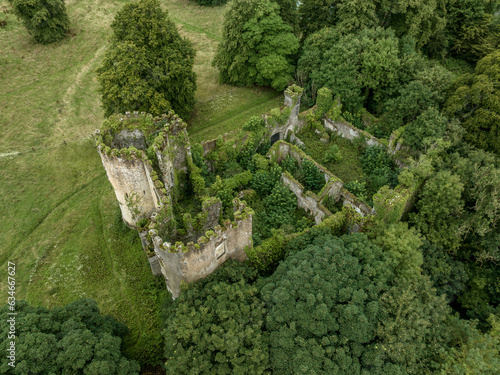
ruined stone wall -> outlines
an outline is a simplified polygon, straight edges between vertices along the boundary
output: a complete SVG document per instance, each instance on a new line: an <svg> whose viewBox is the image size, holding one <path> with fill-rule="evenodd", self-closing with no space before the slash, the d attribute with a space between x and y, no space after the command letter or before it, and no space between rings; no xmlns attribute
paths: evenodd
<svg viewBox="0 0 500 375"><path fill-rule="evenodd" d="M136 226L141 219L148 218L160 207L161 203L153 183L151 176L151 168L147 159L143 155L139 156L132 153L129 157L125 157L123 154L110 152L110 154L104 152L100 145L98 151L109 180L113 187L122 213L123 220L130 226Z"/></svg>
<svg viewBox="0 0 500 375"><path fill-rule="evenodd" d="M359 214L363 217L370 215L373 215L377 212L367 204L360 200L354 195L344 188L340 189L340 195L343 201L343 205L346 205L351 207Z"/></svg>
<svg viewBox="0 0 500 375"><path fill-rule="evenodd" d="M179 118L174 114L170 114L164 116L164 120L168 122L156 138L153 145L158 162L159 167L162 173L165 186L170 190L179 184L179 178L178 173L182 173L186 174L188 171L187 162L187 158L190 153L190 148L189 137L186 129L187 125Z"/></svg>
<svg viewBox="0 0 500 375"><path fill-rule="evenodd" d="M236 211L234 222L226 222L225 227L217 226L214 231L208 231L206 235L199 238L197 244L190 243L186 244L179 243L173 244L164 241L153 231L149 231L153 241L155 254L158 258L162 272L166 280L167 286L173 297L177 298L180 294L181 282L190 283L210 275L214 271L228 259L233 259L241 262L246 259L245 247L252 247L252 219L251 210Z"/></svg>
<svg viewBox="0 0 500 375"><path fill-rule="evenodd" d="M344 138L351 140L351 141L363 135L365 138L367 145L372 146L381 146L382 144L379 140L372 135L362 130L355 127L349 123L343 122L334 121L328 118L324 118L324 126L325 128L337 133L339 135Z"/></svg>
<svg viewBox="0 0 500 375"><path fill-rule="evenodd" d="M324 167L315 161L301 150L295 146L283 141L277 141L271 148L268 153L268 157L273 161L280 162L288 155L296 159L300 165L305 158L314 163L319 170L324 174L326 183L318 196L311 192L304 192L304 187L285 171L283 174L284 178L282 180L297 197L299 206L311 212L315 218L317 224L322 221L325 216L332 214L324 207L322 203L326 197L330 197L336 200L341 199L344 205L350 206L363 217L375 214L375 210L348 191L343 186L343 182Z"/></svg>
<svg viewBox="0 0 500 375"><path fill-rule="evenodd" d="M292 135L300 130L304 123L302 120L299 120L300 102L301 97L304 89L296 85L292 85L287 88L284 93L284 101L285 107L291 108L290 114L286 122L281 124L276 123L276 125L272 128L270 132L270 136L272 137L277 134L279 134L279 139L281 140L286 139L289 134ZM283 107L281 110L283 111Z"/></svg>
<svg viewBox="0 0 500 375"><path fill-rule="evenodd" d="M333 214L330 211L320 203L320 198L316 195L309 191L305 191L304 187L287 172L282 173L281 181L296 195L297 199L297 205L313 216L316 224L321 223L325 217Z"/></svg>

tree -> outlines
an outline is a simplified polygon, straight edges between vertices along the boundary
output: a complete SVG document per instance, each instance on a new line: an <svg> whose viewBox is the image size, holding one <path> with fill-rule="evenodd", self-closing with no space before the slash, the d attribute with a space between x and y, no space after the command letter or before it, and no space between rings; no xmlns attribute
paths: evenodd
<svg viewBox="0 0 500 375"><path fill-rule="evenodd" d="M456 322L457 327L453 331L453 340L457 343L446 354L445 360L442 362L440 374L445 375L459 374L482 375L492 375L497 374L500 370L500 358L499 354L500 348L500 318L492 314L488 320L492 328L486 333L481 333L472 323L461 321Z"/></svg>
<svg viewBox="0 0 500 375"><path fill-rule="evenodd" d="M378 29L365 29L355 34L350 34L343 36L333 29L327 29L312 35L306 40L303 54L298 63L298 68L307 78L312 91L312 85L316 89L326 86L336 95L340 96L342 103L347 111L356 112L369 102L373 101L377 102L382 99L381 94L385 86L389 85L397 76L399 66L398 47L398 41L391 30Z"/></svg>
<svg viewBox="0 0 500 375"><path fill-rule="evenodd" d="M421 274L421 267L423 263L423 257L421 248L422 242L421 236L416 232L414 228L408 228L407 223L399 222L386 226L384 225L373 241L376 244L384 250L393 262L393 267L395 271L396 277L409 279L409 280L418 278Z"/></svg>
<svg viewBox="0 0 500 375"><path fill-rule="evenodd" d="M257 298L257 288L250 283L256 278L256 273L247 266L234 262L228 262L207 278L192 284L184 291L167 312L166 328L163 333L165 337L166 374L191 374L195 373L206 374L262 374L269 368L268 335L262 331L265 315L263 303Z"/></svg>
<svg viewBox="0 0 500 375"><path fill-rule="evenodd" d="M302 35L302 40L306 40L310 35L319 31L326 27L332 27L337 23L336 10L337 10L336 5L337 1L333 0L303 0L298 8L299 18L299 24Z"/></svg>
<svg viewBox="0 0 500 375"><path fill-rule="evenodd" d="M403 132L403 136L406 144L413 147L421 150L428 146L436 139L444 136L448 123L448 119L444 116L434 107L430 107L416 118L415 120L406 126Z"/></svg>
<svg viewBox="0 0 500 375"><path fill-rule="evenodd" d="M13 8L16 15L23 22L29 33L37 43L48 44L62 40L65 36L69 29L69 19L67 15L64 0L9 0Z"/></svg>
<svg viewBox="0 0 500 375"><path fill-rule="evenodd" d="M225 16L222 35L222 40L219 45L213 63L219 70L221 82L237 85L248 86L256 85L265 86L271 86L277 90L283 90L292 79L292 74L294 70L292 55L297 51L299 46L297 38L293 34L291 27L284 23L279 14L279 5L268 0L234 0L229 4L229 8Z"/></svg>
<svg viewBox="0 0 500 375"><path fill-rule="evenodd" d="M464 202L461 198L463 188L463 184L458 176L453 174L446 170L437 173L427 181L416 205L418 212L411 215L410 220L432 243L446 247L450 249L456 249L461 241L461 233L459 217L463 209Z"/></svg>
<svg viewBox="0 0 500 375"><path fill-rule="evenodd" d="M266 329L270 336L270 357L273 373L278 374L308 373L323 374L384 374L425 373L430 368L433 357L446 337L442 323L447 314L447 307L442 298L436 297L428 281L419 279L402 283L393 283L394 275L390 259L380 248L372 243L363 235L357 234L340 238L315 232L312 241L308 233L290 242L289 246L295 247L302 242L306 247L289 255L280 265L262 289L261 294L267 309Z"/></svg>
<svg viewBox="0 0 500 375"><path fill-rule="evenodd" d="M167 13L161 9L158 0L141 0L135 3L127 4L116 16L111 26L114 34L102 66L97 70L103 107L106 116L116 113L137 110L159 115L172 109L181 117L187 118L194 105L194 95L196 88L196 76L193 70L195 52L190 42L180 36L174 23L167 18Z"/></svg>
<svg viewBox="0 0 500 375"><path fill-rule="evenodd" d="M138 374L140 367L137 362L129 360L122 355L120 348L123 337L127 334L128 329L111 317L101 315L96 302L89 299L82 299L60 308L49 309L42 307L34 307L23 301L16 302L16 336L15 340L16 356L16 364L15 368L9 366L6 360L0 366L0 371L5 374L86 374L91 375L106 374L127 375ZM2 334L2 341L0 347L4 353L10 348L10 340L8 334L10 325L5 318L0 323L0 330ZM0 310L4 316L8 316L9 306L5 304Z"/></svg>
<svg viewBox="0 0 500 375"><path fill-rule="evenodd" d="M499 47L500 39L500 30L498 26L498 22L495 22L494 14L498 11L500 4L498 0L458 0L448 3L446 16L447 22L446 32L450 41L451 51L454 55L466 59L471 62L475 62L479 59L492 52Z"/></svg>
<svg viewBox="0 0 500 375"><path fill-rule="evenodd" d="M500 154L500 49L484 57L478 61L474 74L467 74L461 77L457 83L455 91L446 103L445 111L450 116L457 116L461 121L463 126L466 130L465 140L478 147Z"/></svg>

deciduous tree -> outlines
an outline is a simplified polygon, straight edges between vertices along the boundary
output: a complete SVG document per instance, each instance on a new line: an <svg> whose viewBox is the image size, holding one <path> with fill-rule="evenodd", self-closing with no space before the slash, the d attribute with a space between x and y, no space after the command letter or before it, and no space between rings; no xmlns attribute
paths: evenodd
<svg viewBox="0 0 500 375"><path fill-rule="evenodd" d="M225 265L207 278L189 286L175 302L167 313L166 328L163 333L165 337L166 374L178 375L183 374L261 374L269 368L268 334L262 331L265 315L263 303L257 298L257 288L251 284L257 274L247 266L234 263Z"/></svg>
<svg viewBox="0 0 500 375"><path fill-rule="evenodd" d="M292 28L284 22L280 16L277 3L266 0L234 0L229 4L229 8L225 16L222 34L222 40L219 45L213 63L219 70L221 82L238 85L247 86L257 85L262 86L271 86L277 90L283 90L292 79L294 68L292 56L299 48L298 39L293 35Z"/></svg>
<svg viewBox="0 0 500 375"><path fill-rule="evenodd" d="M466 74L457 82L455 91L446 104L446 111L449 116L457 116L461 121L463 126L466 130L465 139L478 147L500 154L500 49L484 57L478 61L474 74Z"/></svg>
<svg viewBox="0 0 500 375"><path fill-rule="evenodd" d="M34 307L23 301L16 302L16 367L10 367L5 360L0 365L0 371L4 374L79 374L96 375L100 374L121 375L139 374L140 367L137 362L129 360L123 356L120 350L122 340L128 331L126 327L111 317L101 315L96 302L88 299L82 299L60 308L49 309L42 307ZM0 323L0 330L2 337L0 347L5 354L12 340L8 339L9 324L4 318ZM7 304L0 311L5 317L9 311Z"/></svg>

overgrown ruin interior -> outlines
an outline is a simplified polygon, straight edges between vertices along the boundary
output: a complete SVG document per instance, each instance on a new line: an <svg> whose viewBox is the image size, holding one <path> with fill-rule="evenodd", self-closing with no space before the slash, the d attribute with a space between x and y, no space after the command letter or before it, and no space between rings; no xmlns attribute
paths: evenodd
<svg viewBox="0 0 500 375"><path fill-rule="evenodd" d="M164 277L168 288L174 298L179 297L182 283L188 283L206 277L229 258L239 261L246 260L245 248L252 248L252 222L253 210L242 200L249 191L241 191L231 198L232 210L223 207L223 201L214 195L218 192L208 188L193 157L186 124L172 112L157 118L135 112L110 117L96 133L97 148L121 209L123 219L127 225L138 230L153 273ZM299 118L300 99L303 89L294 85L285 90L285 106L266 117L264 130L254 133L241 130L201 144L203 162L213 173L218 162L217 151L221 149L234 153L257 146L270 138L272 146L267 153L267 160L279 164L287 157L293 158L299 165L306 160L314 164L324 177L324 187L316 194L308 190L287 171L282 172L281 181L297 197L297 205L312 217L316 225L328 218L341 215L351 217L345 230L358 231L369 216L378 215L387 221L399 221L408 210L418 186L397 186L394 190L384 186L373 198L374 209L345 189L341 180L301 150L303 144L296 135L305 122ZM365 133L347 123L335 121L326 117L322 119L324 128L351 140ZM335 216L324 206L325 199L332 199L345 208ZM235 189L248 183L253 175L248 171L239 174ZM382 143L372 136L365 136L366 144L385 147ZM393 137L392 144L398 144Z"/></svg>

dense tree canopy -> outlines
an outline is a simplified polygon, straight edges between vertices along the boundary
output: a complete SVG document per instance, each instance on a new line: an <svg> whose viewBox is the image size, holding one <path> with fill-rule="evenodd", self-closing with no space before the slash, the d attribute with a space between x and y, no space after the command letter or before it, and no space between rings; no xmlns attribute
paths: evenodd
<svg viewBox="0 0 500 375"><path fill-rule="evenodd" d="M456 116L461 120L463 125L467 132L465 136L466 140L475 145L486 150L495 152L500 155L500 49L484 57L478 61L474 74L467 74L461 77L456 84L456 90L446 103L446 111L451 116Z"/></svg>
<svg viewBox="0 0 500 375"><path fill-rule="evenodd" d="M122 339L129 330L112 317L101 315L95 301L86 299L82 299L60 308L49 309L42 307L34 307L23 301L16 302L16 364L15 368L9 367L6 360L1 362L0 371L5 374L78 374L95 375L106 374L127 375L138 374L140 368L137 362L129 360L123 356L120 350ZM12 340L8 339L9 324L5 318L0 323L0 330L2 334L1 348L3 353L7 351ZM5 305L0 311L6 318L9 306Z"/></svg>
<svg viewBox="0 0 500 375"><path fill-rule="evenodd" d="M194 95L196 88L196 76L193 70L195 52L190 42L180 36L174 23L167 18L167 13L162 10L157 0L142 0L128 4L117 14L111 26L114 32L111 44L106 54L103 65L97 70L105 115L109 116L114 113L122 113L135 110L147 112L156 115L173 110L182 117L187 118L194 105Z"/></svg>
<svg viewBox="0 0 500 375"><path fill-rule="evenodd" d="M30 34L37 43L48 44L58 41L64 38L69 29L69 19L66 10L64 0L9 0L14 10L14 12L22 21Z"/></svg>
<svg viewBox="0 0 500 375"><path fill-rule="evenodd" d="M325 86L332 90L333 94L339 96L343 104L348 111L358 111L370 100L376 101L380 100L382 91L390 82L396 78L400 66L398 40L392 31L379 28L375 29L364 29L358 33L353 34L341 35L334 29L325 29L316 34L311 35L306 41L302 55L298 63L298 70L306 76L310 85L318 89Z"/></svg>
<svg viewBox="0 0 500 375"><path fill-rule="evenodd" d="M166 330L164 331L166 356L167 360L166 365L167 374L179 375L184 374L261 374L269 367L268 336L262 329L265 311L263 304L257 297L257 288L249 283L256 277L255 271L236 263L228 264L206 279L190 285L188 290L183 291L181 295L167 312Z"/></svg>
<svg viewBox="0 0 500 375"><path fill-rule="evenodd" d="M225 83L246 86L271 86L277 90L282 90L291 81L294 70L292 55L297 51L299 46L297 38L293 35L292 28L284 22L279 13L279 6L275 3L268 0L235 0L230 3L225 17L222 35L222 40L218 47L213 63L220 70L220 80Z"/></svg>
<svg viewBox="0 0 500 375"><path fill-rule="evenodd" d="M456 0L448 2L447 9L447 24L446 31L448 35L451 52L455 55L474 62L497 49L500 45L500 28L497 20L494 15L498 10L500 6L500 1L496 0Z"/></svg>
<svg viewBox="0 0 500 375"><path fill-rule="evenodd" d="M446 307L441 298L436 297L428 281L419 279L395 284L391 258L362 235L353 235L339 239L330 235L321 235L314 238L313 243L301 251L292 253L278 268L261 292L268 311L266 327L270 335L270 359L274 374L306 373L327 374L380 374L423 373L432 366L430 346L436 349L444 342L442 321L446 315Z"/></svg>

